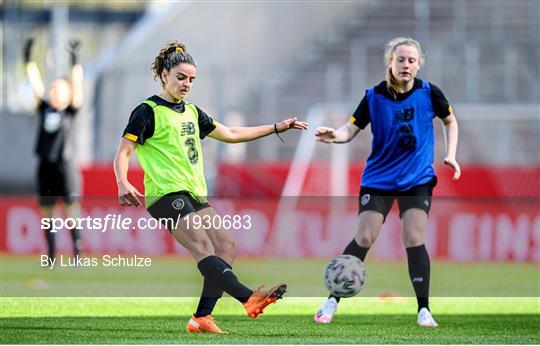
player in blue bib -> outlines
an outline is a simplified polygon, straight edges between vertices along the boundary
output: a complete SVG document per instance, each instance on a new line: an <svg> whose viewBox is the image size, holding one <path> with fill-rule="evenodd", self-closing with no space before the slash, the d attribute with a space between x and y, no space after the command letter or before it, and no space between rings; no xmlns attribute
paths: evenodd
<svg viewBox="0 0 540 346"><path fill-rule="evenodd" d="M347 143L370 123L373 136L372 150L363 173L360 194L359 222L355 238L348 244L343 253L355 256L364 261L369 249L375 241L393 203L397 198L402 224L410 277L418 302L418 325L428 327L438 327L429 310L430 259L424 243L426 227L433 189L437 182L433 166L434 148L433 117L438 117L443 121L448 140L446 157L443 162L454 169L453 180L458 180L461 174L460 167L456 160L456 151L458 139L458 124L451 107L441 90L434 84L415 78L424 60L420 43L410 38L395 38L388 43L385 50L386 80L368 90L348 122L337 130L327 127L319 127L315 135L317 140L326 143ZM339 298L331 295L314 317L316 323L330 323L337 309Z"/></svg>

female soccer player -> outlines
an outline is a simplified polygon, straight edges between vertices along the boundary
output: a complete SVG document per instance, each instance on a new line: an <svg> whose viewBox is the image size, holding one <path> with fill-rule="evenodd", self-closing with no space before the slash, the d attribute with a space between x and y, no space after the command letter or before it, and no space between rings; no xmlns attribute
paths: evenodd
<svg viewBox="0 0 540 346"><path fill-rule="evenodd" d="M70 41L68 49L72 66L70 81L66 78L57 78L51 82L47 101L45 87L37 64L31 60L31 53L34 39L28 39L24 46L24 58L27 74L32 90L39 101L37 109L40 126L35 151L39 159L37 180L38 184L39 202L44 218L51 218L57 198L63 198L64 216L69 217L77 217L79 212L77 181L77 175L73 160L73 149L70 145L74 118L83 101L83 66L77 63L77 55L80 44L78 41ZM55 257L55 233L46 228L45 233L48 249L48 255L50 264ZM79 229L71 229L74 257L80 256L80 238Z"/></svg>
<svg viewBox="0 0 540 346"><path fill-rule="evenodd" d="M278 284L267 290L252 290L243 285L234 274L232 267L235 256L235 241L231 234L222 228L208 228L203 231L190 227L189 219L183 216L217 216L207 200L207 186L204 178L201 141L206 136L228 143L246 142L291 129L307 129L307 124L294 118L284 120L276 124L253 127L228 127L215 121L198 107L185 100L191 90L197 71L195 62L182 43L172 42L161 49L152 66L154 77L160 79L162 86L161 94L152 96L135 108L126 127L113 164L117 180L119 203L124 206L140 206L140 192L127 181L128 161L135 150L145 174L144 184L147 210L155 219L166 218L179 221L174 224L168 222L167 227L178 242L188 250L197 263L198 268L205 280L198 307L186 327L188 332L223 333L213 320L211 314L217 301L225 291L243 304L249 317L257 318L268 304L276 302L285 293L286 284Z"/></svg>
<svg viewBox="0 0 540 346"><path fill-rule="evenodd" d="M424 244L424 235L431 203L432 192L437 182L433 167L434 149L433 119L436 115L443 121L448 139L446 158L443 162L454 169L453 180L458 180L461 174L460 167L456 160L456 151L458 139L458 124L451 107L441 90L431 83L415 78L424 60L420 43L410 38L396 38L387 43L385 51L386 80L368 90L348 122L337 130L327 127L319 127L316 131L316 140L326 143L347 143L370 123L373 135L372 150L363 173L360 194L359 222L355 238L348 244L343 253L355 256L364 261L368 251L376 239L394 200L397 198L403 227L403 238L407 253L409 274L418 301L418 317L417 322L420 326L437 327L428 307L430 268L430 260ZM336 311L339 298L331 295L314 317L316 323L330 323Z"/></svg>

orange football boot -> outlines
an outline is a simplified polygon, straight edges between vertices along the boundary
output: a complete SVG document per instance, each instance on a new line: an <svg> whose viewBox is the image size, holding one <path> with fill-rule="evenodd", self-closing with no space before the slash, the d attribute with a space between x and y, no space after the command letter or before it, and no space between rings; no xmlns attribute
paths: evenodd
<svg viewBox="0 0 540 346"><path fill-rule="evenodd" d="M268 290L261 290L262 286L261 286L255 291L253 293L246 303L243 304L249 317L256 319L263 313L264 308L282 298L286 291L287 286L283 282L274 286Z"/></svg>
<svg viewBox="0 0 540 346"><path fill-rule="evenodd" d="M199 317L198 318L193 315L186 327L187 333L204 333L223 334L227 334L218 327L214 321L212 316L210 315Z"/></svg>

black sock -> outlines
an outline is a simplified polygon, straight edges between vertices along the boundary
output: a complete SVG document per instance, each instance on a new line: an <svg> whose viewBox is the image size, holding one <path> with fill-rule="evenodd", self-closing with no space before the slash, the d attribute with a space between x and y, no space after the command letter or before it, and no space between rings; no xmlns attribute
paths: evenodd
<svg viewBox="0 0 540 346"><path fill-rule="evenodd" d="M46 239L48 252L48 256L51 260L55 258L55 235L50 228L44 230Z"/></svg>
<svg viewBox="0 0 540 346"><path fill-rule="evenodd" d="M343 253L345 255L351 255L357 257L362 261L364 261L366 256L369 249L369 246L368 248L362 247L358 244L354 238L353 239L347 246L344 250Z"/></svg>
<svg viewBox="0 0 540 346"><path fill-rule="evenodd" d="M201 260L197 265L199 270L204 277L206 279L215 286L222 289L230 295L238 300L242 303L245 303L254 292L242 284L240 282L231 269L222 259L214 255L211 255Z"/></svg>
<svg viewBox="0 0 540 346"><path fill-rule="evenodd" d="M357 257L362 261L364 261L366 256L369 249L370 248L360 247L354 238L353 239L346 247L343 252L344 255L351 255ZM339 302L341 297L337 297L333 295L330 295L329 298L335 298L337 302Z"/></svg>
<svg viewBox="0 0 540 346"><path fill-rule="evenodd" d="M80 236L80 230L76 228L70 230L71 236L72 237L73 251L74 257L80 256L80 250L81 246L80 245L81 241Z"/></svg>
<svg viewBox="0 0 540 346"><path fill-rule="evenodd" d="M223 290L215 286L206 279L204 279L203 287L200 299L195 313L195 317L203 317L211 314L219 298L221 298L223 294Z"/></svg>
<svg viewBox="0 0 540 346"><path fill-rule="evenodd" d="M211 283L206 279L204 279L203 287L200 299L195 313L195 317L201 317L206 316L211 314L217 302L223 295L224 291ZM232 269L232 267L227 263L220 258L227 267L227 268Z"/></svg>
<svg viewBox="0 0 540 346"><path fill-rule="evenodd" d="M429 293L430 271L430 261L428 253L424 244L419 246L406 248L408 261L409 275L417 298L418 306L418 311L422 308L426 307L429 311Z"/></svg>

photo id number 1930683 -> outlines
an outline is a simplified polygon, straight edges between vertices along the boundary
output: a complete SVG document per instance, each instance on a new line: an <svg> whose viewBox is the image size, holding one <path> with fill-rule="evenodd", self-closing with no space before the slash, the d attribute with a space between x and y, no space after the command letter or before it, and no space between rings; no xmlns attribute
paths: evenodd
<svg viewBox="0 0 540 346"><path fill-rule="evenodd" d="M196 230L201 229L207 230L208 229L243 230L250 230L252 226L252 220L250 215L202 215L192 214L185 217L184 218L187 224L187 229L192 229Z"/></svg>

